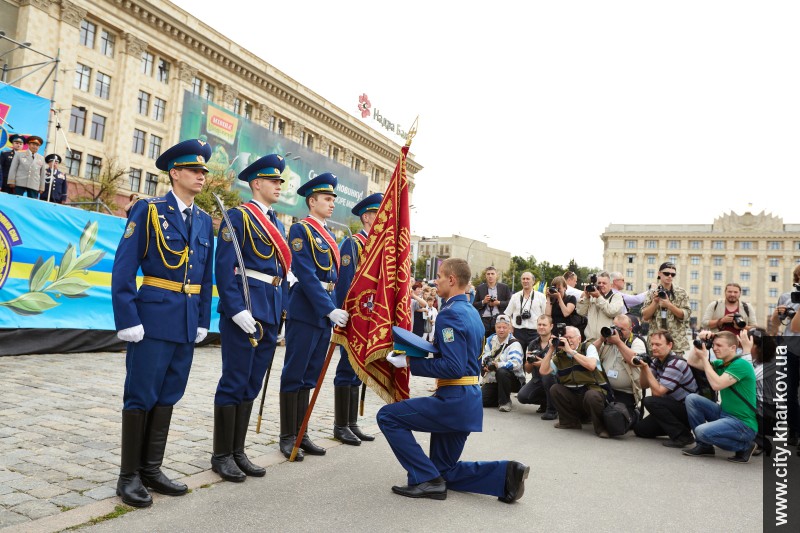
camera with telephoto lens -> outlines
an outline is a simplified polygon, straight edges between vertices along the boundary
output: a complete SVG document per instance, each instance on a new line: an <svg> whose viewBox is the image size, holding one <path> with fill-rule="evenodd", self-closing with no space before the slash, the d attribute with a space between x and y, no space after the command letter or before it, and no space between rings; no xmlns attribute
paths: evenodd
<svg viewBox="0 0 800 533"><path fill-rule="evenodd" d="M551 338L551 343L553 347L557 349L561 348L565 348L567 346L566 341L564 338L556 336L555 336Z"/></svg>
<svg viewBox="0 0 800 533"><path fill-rule="evenodd" d="M552 285L548 287L548 294L551 295L556 295L558 292L558 288L554 285Z"/></svg>
<svg viewBox="0 0 800 533"><path fill-rule="evenodd" d="M554 331L555 329L554 334L559 337L561 337L565 336L567 324L565 323L557 323L555 326Z"/></svg>
<svg viewBox="0 0 800 533"><path fill-rule="evenodd" d="M797 304L800 303L800 283L794 283L793 285L795 290L791 292L790 296L791 300L791 303Z"/></svg>
<svg viewBox="0 0 800 533"><path fill-rule="evenodd" d="M585 286L585 291L588 293L595 292L597 289L596 285L597 281L597 275L593 273L590 277L590 283Z"/></svg>
<svg viewBox="0 0 800 533"><path fill-rule="evenodd" d="M643 364L651 364L653 361L653 357L645 353L641 353L643 354L638 354L632 358L632 362L636 365Z"/></svg>
<svg viewBox="0 0 800 533"><path fill-rule="evenodd" d="M742 329L746 327L747 323L747 321L738 313L734 313L732 316L734 324L738 329Z"/></svg>
<svg viewBox="0 0 800 533"><path fill-rule="evenodd" d="M495 358L490 355L485 357L482 362L482 366L487 368L489 370L487 371L492 371L496 370L496 366L493 362Z"/></svg>
<svg viewBox="0 0 800 533"><path fill-rule="evenodd" d="M787 319L793 319L796 313L795 309L791 307L786 307L783 313L779 313L779 318L782 322L783 321Z"/></svg>
<svg viewBox="0 0 800 533"><path fill-rule="evenodd" d="M667 293L663 286L659 285L657 288L657 297L661 299L667 299L668 297Z"/></svg>
<svg viewBox="0 0 800 533"><path fill-rule="evenodd" d="M747 333L748 336L756 346L762 346L762 339L763 335L761 330L755 329L750 329Z"/></svg>
<svg viewBox="0 0 800 533"><path fill-rule="evenodd" d="M693 344L696 349L701 349L705 346L706 350L711 350L713 347L713 335L704 340L698 338L693 340Z"/></svg>
<svg viewBox="0 0 800 533"><path fill-rule="evenodd" d="M610 327L602 327L600 332L602 337L605 339L609 338L614 335L621 335L621 331L619 327L615 326Z"/></svg>
<svg viewBox="0 0 800 533"><path fill-rule="evenodd" d="M540 349L536 349L532 351L526 356L526 361L528 364L532 364L536 362L537 359L541 358L542 350Z"/></svg>

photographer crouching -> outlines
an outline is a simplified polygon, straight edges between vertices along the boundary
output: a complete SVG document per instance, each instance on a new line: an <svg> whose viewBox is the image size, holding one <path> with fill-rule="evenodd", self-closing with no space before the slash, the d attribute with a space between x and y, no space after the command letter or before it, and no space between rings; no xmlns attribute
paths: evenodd
<svg viewBox="0 0 800 533"><path fill-rule="evenodd" d="M482 361L483 384L481 388L482 392L483 407L499 407L500 412L511 412L511 393L519 391L525 383L525 376L522 363L523 355L521 344L511 335L511 319L506 315L498 315L495 324L496 333L490 336L485 343Z"/></svg>
<svg viewBox="0 0 800 533"><path fill-rule="evenodd" d="M520 404L539 404L538 413L542 413L541 420L555 420L558 415L550 395L550 389L556 382L554 373L540 375L540 369L544 355L549 350L553 329L553 319L547 315L542 315L537 320L537 330L538 336L527 346L526 358L523 367L525 372L531 373L531 378L516 395Z"/></svg>
<svg viewBox="0 0 800 533"><path fill-rule="evenodd" d="M640 383L640 369L632 365L633 358L646 352L646 347L644 342L640 337L633 335L631 319L626 315L618 315L614 320L614 326L601 328L601 337L593 343L599 354L602 367L605 371L614 394L614 400L625 404L632 416L642 396L642 391Z"/></svg>
<svg viewBox="0 0 800 533"><path fill-rule="evenodd" d="M558 413L559 421L553 426L560 429L581 429L581 419L590 417L595 433L600 437L609 438L601 415L605 404L606 391L602 387L605 383L605 379L599 369L600 361L595 346L587 342L581 342L580 330L570 325L562 328L557 327L557 335L552 338L550 347L542 361L539 371L543 376L555 371L558 382L551 387L550 393Z"/></svg>

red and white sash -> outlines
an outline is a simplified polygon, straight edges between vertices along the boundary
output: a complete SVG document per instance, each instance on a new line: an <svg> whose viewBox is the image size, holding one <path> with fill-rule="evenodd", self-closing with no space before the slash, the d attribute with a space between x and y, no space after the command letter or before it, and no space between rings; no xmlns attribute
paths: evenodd
<svg viewBox="0 0 800 533"><path fill-rule="evenodd" d="M279 230L269 219L263 212L260 207L252 203L244 203L241 207L249 213L252 217L256 219L269 236L277 253L278 259L283 269L284 276L289 272L291 265L291 253L288 245L284 237Z"/></svg>
<svg viewBox="0 0 800 533"><path fill-rule="evenodd" d="M340 268L340 253L338 247L330 233L315 219L309 216L302 220L312 227L324 238L330 249L335 260L337 274Z"/></svg>
<svg viewBox="0 0 800 533"><path fill-rule="evenodd" d="M361 244L363 249L366 245L368 241L367 236L366 236L360 232L357 233L352 236L355 237Z"/></svg>

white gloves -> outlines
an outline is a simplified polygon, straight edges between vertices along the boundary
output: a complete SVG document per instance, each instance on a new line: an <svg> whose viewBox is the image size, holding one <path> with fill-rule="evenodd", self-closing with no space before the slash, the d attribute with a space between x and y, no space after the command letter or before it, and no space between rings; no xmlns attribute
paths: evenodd
<svg viewBox="0 0 800 533"><path fill-rule="evenodd" d="M145 332L142 324L136 326L128 328L118 331L117 335L119 339L126 342L130 342L137 343L141 341L144 337Z"/></svg>
<svg viewBox="0 0 800 533"><path fill-rule="evenodd" d="M401 354L395 355L394 351L390 351L386 356L386 360L396 368L405 368L408 366L407 361L407 357L405 354Z"/></svg>
<svg viewBox="0 0 800 533"><path fill-rule="evenodd" d="M248 334L252 334L256 332L256 322L249 310L243 310L232 317L233 322L237 324L244 332Z"/></svg>
<svg viewBox="0 0 800 533"><path fill-rule="evenodd" d="M341 309L335 309L327 315L333 323L335 325L341 327L345 327L349 319L349 314L345 311Z"/></svg>
<svg viewBox="0 0 800 533"><path fill-rule="evenodd" d="M198 327L195 342L196 343L202 342L206 337L208 333L208 329L206 328Z"/></svg>

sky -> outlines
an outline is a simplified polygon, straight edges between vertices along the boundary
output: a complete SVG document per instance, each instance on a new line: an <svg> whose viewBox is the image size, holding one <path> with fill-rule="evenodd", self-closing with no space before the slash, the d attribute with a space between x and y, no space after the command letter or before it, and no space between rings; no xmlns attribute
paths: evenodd
<svg viewBox="0 0 800 533"><path fill-rule="evenodd" d="M725 212L765 211L799 224L798 151L800 133L799 2L685 1L457 2L370 2L353 0L255 3L243 0L179 0L174 3L342 109L360 118L357 98L365 92L381 114L407 129L418 114L420 127L410 149L421 166L413 196L412 233L425 236L458 234L522 256L564 265L573 257L580 265L601 267L603 247L600 235L609 224L710 224ZM386 131L371 117L361 120L377 130Z"/></svg>

